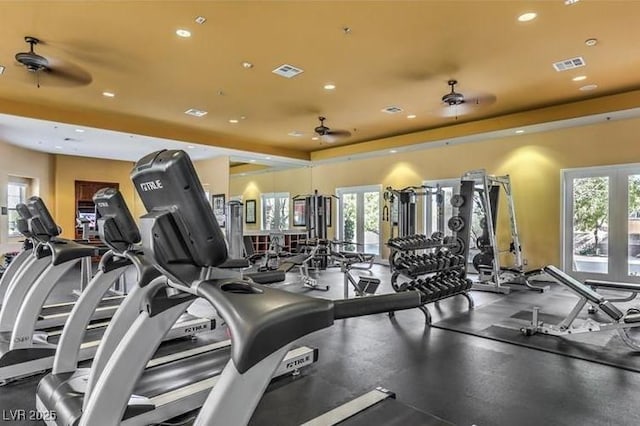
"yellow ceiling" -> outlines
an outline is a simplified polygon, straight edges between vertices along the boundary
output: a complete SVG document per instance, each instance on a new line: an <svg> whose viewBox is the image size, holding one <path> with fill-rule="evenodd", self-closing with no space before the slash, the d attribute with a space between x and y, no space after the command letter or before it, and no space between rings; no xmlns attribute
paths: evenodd
<svg viewBox="0 0 640 426"><path fill-rule="evenodd" d="M602 107L602 103L573 103L606 96L608 108L616 108L614 95L627 94L623 107L640 106L640 1L581 1L570 6L559 1L45 1L1 1L0 6L0 65L7 67L0 77L0 112L297 158L324 158L348 149L361 151L387 143L398 145L427 141L430 128L437 137L447 137L446 127L459 130L464 122L468 132L504 127L499 117L519 117L509 123L531 124L526 115L513 114L542 108L546 114L532 113L528 116L551 121L555 110L591 112L588 105ZM37 89L33 76L16 64L14 54L28 49L22 38L28 34L42 40L35 50L54 64L83 76L82 85L43 76ZM352 136L330 145L311 139L318 115L326 115L329 128L351 130ZM465 95L469 112L458 116L441 102L450 78L460 81L455 90ZM556 73L551 63L582 55L587 67ZM304 69L304 73L287 80L270 71L285 63ZM183 114L189 107L209 111L204 118L196 118ZM517 16L534 10L539 16L531 22L517 22ZM381 113L382 107L397 105L405 111L392 115ZM192 38L178 38L174 32L180 27L192 31ZM587 38L598 38L598 45L589 47L584 43ZM322 88L327 81L337 85L331 93ZM422 131L419 138L393 137ZM578 90L586 84L598 84L593 91ZM201 26L193 21L198 15L208 19ZM117 93L114 98L102 97L103 90ZM586 75L588 79L574 83L573 76ZM250 61L255 67L245 70L241 62ZM288 136L291 131L305 132L301 137ZM227 120L246 118L233 125ZM416 119L406 119L407 114L417 114ZM553 110L545 107L570 104Z"/></svg>

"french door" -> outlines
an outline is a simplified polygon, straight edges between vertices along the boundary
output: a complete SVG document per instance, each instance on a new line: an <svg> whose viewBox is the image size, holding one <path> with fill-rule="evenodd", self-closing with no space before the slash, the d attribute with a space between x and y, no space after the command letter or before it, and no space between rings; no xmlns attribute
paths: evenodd
<svg viewBox="0 0 640 426"><path fill-rule="evenodd" d="M563 256L563 268L578 278L640 283L640 164L563 170L562 248Z"/></svg>
<svg viewBox="0 0 640 426"><path fill-rule="evenodd" d="M347 250L362 252L380 256L381 242L380 209L381 197L381 185L354 187L340 188L336 190L340 207L338 216L339 238L352 244L346 246Z"/></svg>
<svg viewBox="0 0 640 426"><path fill-rule="evenodd" d="M430 236L433 232L438 231L443 232L445 236L454 234L447 226L447 222L453 214L453 208L451 204L451 199L452 195L458 193L460 188L460 179L447 179L443 180L426 181L422 184L434 188L439 187L441 190L442 199L436 195L427 195L425 200L424 217L424 228L426 236Z"/></svg>

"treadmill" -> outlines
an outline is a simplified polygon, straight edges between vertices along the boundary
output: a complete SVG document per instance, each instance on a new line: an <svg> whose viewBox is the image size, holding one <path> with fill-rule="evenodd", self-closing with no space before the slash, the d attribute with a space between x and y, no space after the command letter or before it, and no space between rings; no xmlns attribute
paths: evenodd
<svg viewBox="0 0 640 426"><path fill-rule="evenodd" d="M35 262L36 253L32 250L40 243L44 243L53 238L57 238L60 231L57 225L42 230L53 232L45 237L35 235L28 229L28 222L32 215L25 204L19 204L16 209L19 215L17 226L21 233L25 238L23 249L10 264L5 275L0 282L0 293L7 297L8 289L16 285L15 281L23 281L24 288L28 288L43 271L48 266L49 252L41 252L36 255L42 257L40 263ZM64 325L75 302L64 302L42 306L36 325L37 330L60 328ZM111 318L117 309L124 296L105 296L93 316L94 321L102 320ZM14 307L16 304L16 297L23 297L24 291L18 296L14 292L12 295ZM93 255L101 251L98 247L94 246ZM124 271L115 277L114 282L122 275ZM10 309L11 315L15 315L15 310ZM89 257L78 260L83 262ZM2 306L8 302L3 300ZM51 335L56 335L55 330Z"/></svg>
<svg viewBox="0 0 640 426"><path fill-rule="evenodd" d="M31 197L27 204L31 216L28 222L30 231L41 243L34 249L36 262L40 262L37 253L47 253L45 259L49 264L31 286L27 281L14 281L6 296L7 303L1 313L0 319L4 320L0 334L0 384L6 384L12 381L35 374L52 367L59 337L46 333L36 332L35 326L42 306L61 277L80 259L91 255L96 248L51 236L57 233L57 227L45 205L39 197ZM118 257L119 252L114 250L103 256L98 273L89 284L95 287L108 289L118 275L131 265L132 261ZM91 317L90 312L87 322L80 324L82 332L77 334L84 337L77 360L84 360L92 358L96 351L105 328L102 324L89 324ZM173 338L189 336L212 328L212 320L191 317L183 326L178 326L168 334L166 338Z"/></svg>
<svg viewBox="0 0 640 426"><path fill-rule="evenodd" d="M43 378L38 385L36 403L48 424L75 425L80 421L85 395L91 394L103 372L107 370L120 342L139 317L141 302L162 293L165 303L171 303L171 296L160 292L168 287L168 282L132 244L140 241L140 235L120 193L115 189L104 189L96 193L94 199L102 216L99 228L104 240L110 242L110 247L132 261L140 271L141 281L129 294L105 333L91 368L78 368L77 364L84 324L88 322L89 312L99 299L106 286L99 289L90 285L79 300L64 330L55 359L52 372ZM136 383L135 394L145 396L132 398L123 417L123 424L143 424L156 423L198 408L201 404L229 358L231 344L229 340L217 342L208 342L149 360L142 378ZM299 369L317 360L317 349L302 347L291 351L282 363L278 375L297 373ZM226 266L233 269L246 265L246 260L228 262ZM155 350L149 347L147 339L142 336L135 345L141 348ZM186 307L196 298L179 297ZM57 418L47 414L55 412ZM133 361L138 359L133 353Z"/></svg>
<svg viewBox="0 0 640 426"><path fill-rule="evenodd" d="M419 307L429 300L425 294L416 290L399 293L336 301L315 298L272 288L241 279L218 279L213 277L215 270L225 263L227 250L224 238L209 205L190 159L185 151L159 151L146 156L137 163L132 174L134 184L148 212L141 220L143 248L156 267L169 277L168 285L148 300L148 305L139 315L118 346L84 404L79 425L115 426L119 424L142 424L126 416L131 406L130 396L135 392L140 378L145 381L144 368L170 323L198 296L210 302L229 326L233 340L231 356L217 379L196 420L195 425L243 425L248 423L271 378L280 371L295 340L312 332L329 327L338 319ZM388 406L397 416L402 406L406 419L424 420L424 424L450 424L427 414L375 394L353 404L360 413L363 405L373 407L380 412ZM207 375L207 370L187 368L184 364L184 369L171 376L172 380L197 383ZM43 408L65 414L75 407L65 402L37 408L45 415ZM178 401L182 394L176 389L163 394ZM351 421L357 417L352 413L345 416ZM146 345L138 344L144 338ZM147 403L159 402L151 399Z"/></svg>

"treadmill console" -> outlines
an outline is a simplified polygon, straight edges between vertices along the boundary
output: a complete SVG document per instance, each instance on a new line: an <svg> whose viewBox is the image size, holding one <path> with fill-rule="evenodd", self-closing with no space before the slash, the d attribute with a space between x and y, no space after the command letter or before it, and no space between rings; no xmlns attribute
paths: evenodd
<svg viewBox="0 0 640 426"><path fill-rule="evenodd" d="M29 223L29 227L34 237L40 240L47 241L59 235L60 234L60 230L43 201L40 197L33 196L28 199L26 204L32 217L28 219Z"/></svg>
<svg viewBox="0 0 640 426"><path fill-rule="evenodd" d="M98 220L98 227L100 238L107 246L116 252L121 253L128 249L133 245L139 243L141 239L139 230L128 208L122 195L118 189L112 188L103 188L94 194L93 199L95 205L101 217Z"/></svg>
<svg viewBox="0 0 640 426"><path fill-rule="evenodd" d="M179 150L163 150L147 155L137 162L131 174L132 181L145 207L149 213L142 217L142 234L144 251L153 257L163 268L175 271L181 265L195 267L215 267L227 260L228 254L224 236L217 222L192 163L186 152ZM174 275L184 280L187 273Z"/></svg>
<svg viewBox="0 0 640 426"><path fill-rule="evenodd" d="M16 220L16 226L18 230L21 234L27 238L32 238L33 236L29 228L29 224L28 220L31 218L31 214L29 211L27 206L23 203L16 204L16 210L19 216Z"/></svg>

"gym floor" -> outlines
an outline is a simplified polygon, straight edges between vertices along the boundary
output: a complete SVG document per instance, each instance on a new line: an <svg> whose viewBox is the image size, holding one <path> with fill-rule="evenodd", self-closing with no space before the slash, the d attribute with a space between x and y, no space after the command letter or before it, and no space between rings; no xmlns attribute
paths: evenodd
<svg viewBox="0 0 640 426"><path fill-rule="evenodd" d="M301 339L299 343L319 348L319 362L301 371L301 375L273 381L251 420L251 425L297 425L381 385L395 392L399 401L458 425L640 425L640 412L637 408L637 397L640 393L640 374L631 371L460 333L425 326L423 314L417 310L397 312L393 320L384 314L338 321L330 328ZM37 384L41 375L0 388L0 410L33 409ZM438 306L429 305L434 322L466 312L468 308L465 298L457 297L440 302ZM311 296L340 299L343 291L343 276L337 268L321 272L319 282L332 286L329 292L307 291ZM76 270L52 295L52 302L67 299L71 289L77 286ZM389 271L386 267L375 265L371 273L382 279L381 293L391 292ZM477 308L509 296L472 292ZM287 284L276 285L289 291L306 292L296 281L297 274L293 271L288 274ZM208 315L213 312L206 302L199 303L190 311ZM174 420L171 424L191 424L192 413ZM213 333L223 336L223 329ZM39 423L20 422L26 425Z"/></svg>

